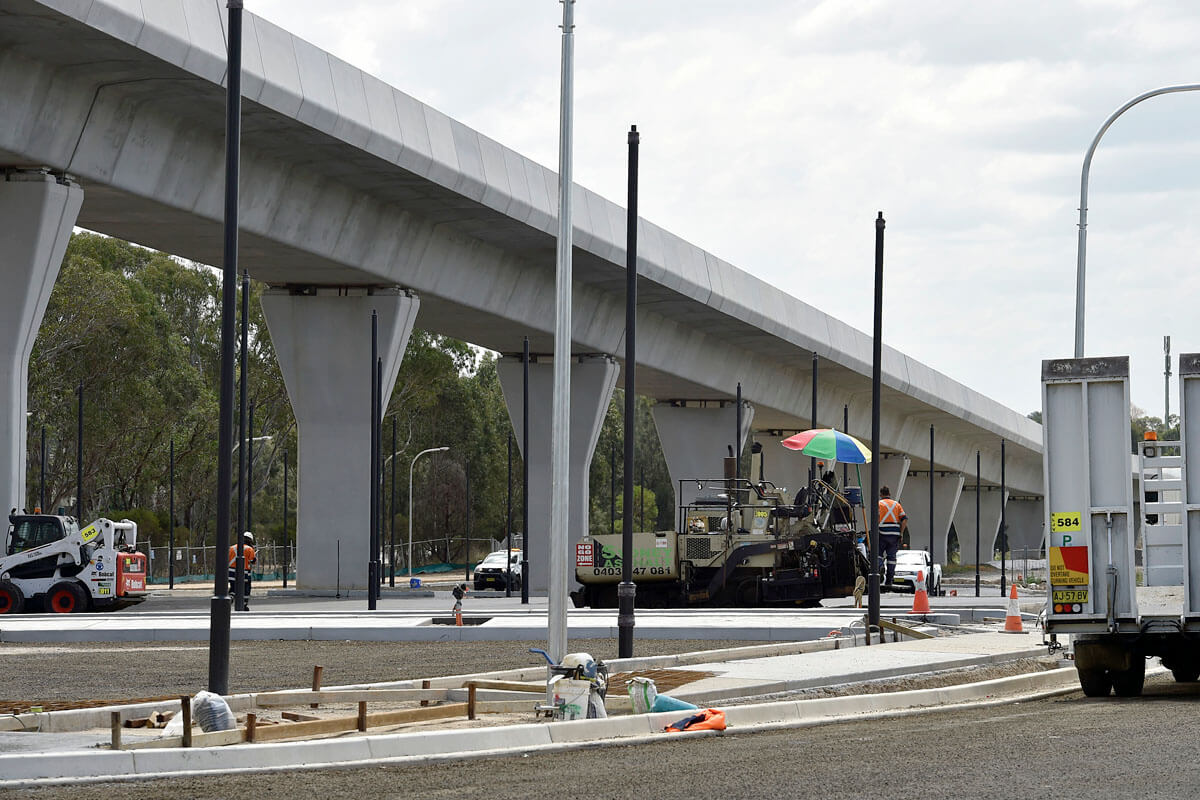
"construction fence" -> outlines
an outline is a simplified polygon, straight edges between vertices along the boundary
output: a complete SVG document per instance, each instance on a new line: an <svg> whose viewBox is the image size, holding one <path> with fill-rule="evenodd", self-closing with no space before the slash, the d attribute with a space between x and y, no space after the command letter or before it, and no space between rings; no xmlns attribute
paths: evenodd
<svg viewBox="0 0 1200 800"><path fill-rule="evenodd" d="M213 582L215 565L227 570L226 557L217 558L213 547L181 547L171 548L160 546L142 550L147 553L149 564L148 582L152 584L165 584L169 582L171 566L173 561L175 583ZM296 572L295 547L272 544L256 545L257 562L250 568L255 581L283 581L285 569L288 581L294 581ZM465 570L466 564L431 560L426 562L420 552L414 552L414 572L424 574ZM472 551L480 561L487 552L504 547L489 539L472 540ZM407 575L405 547L396 546L396 576ZM390 547L384 545L382 573L386 578L391 574Z"/></svg>

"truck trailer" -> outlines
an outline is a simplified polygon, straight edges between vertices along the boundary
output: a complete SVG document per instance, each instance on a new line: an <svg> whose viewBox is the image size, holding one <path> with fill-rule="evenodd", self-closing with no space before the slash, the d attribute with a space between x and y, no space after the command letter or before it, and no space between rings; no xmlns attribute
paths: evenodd
<svg viewBox="0 0 1200 800"><path fill-rule="evenodd" d="M1147 658L1158 657L1180 683L1200 679L1200 468L1188 470L1188 456L1200 459L1200 353L1179 356L1181 434L1179 442L1144 441L1132 454L1128 357L1047 360L1042 362L1042 392L1046 531L1049 581L1044 629L1054 645L1069 635L1081 688L1087 696L1136 696L1142 693ZM1139 476L1141 514L1135 514L1133 475ZM1135 557L1141 543L1142 564Z"/></svg>

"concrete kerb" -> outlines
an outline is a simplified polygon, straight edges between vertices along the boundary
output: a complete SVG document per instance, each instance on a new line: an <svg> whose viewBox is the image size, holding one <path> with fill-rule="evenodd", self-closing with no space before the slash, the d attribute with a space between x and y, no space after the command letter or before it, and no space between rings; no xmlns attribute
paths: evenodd
<svg viewBox="0 0 1200 800"><path fill-rule="evenodd" d="M636 716L546 724L528 724L495 728L375 735L363 737L180 750L154 750L108 753L83 751L40 755L0 756L0 788L116 780L141 780L188 775L268 772L283 769L313 769L415 763L562 750L585 746L629 745L662 741L662 728L681 717L681 711ZM802 727L852 720L866 720L943 710L948 703L958 709L1000 705L1069 693L1078 690L1073 667L956 686L883 694L795 700L726 708L727 724L738 733ZM722 735L711 730L677 735ZM1160 668L1147 674L1166 672Z"/></svg>
<svg viewBox="0 0 1200 800"><path fill-rule="evenodd" d="M759 645L675 654L618 659L607 662L611 673L678 667L706 663L836 650L850 646L848 638L840 637L812 641ZM72 732L108 727L111 712L120 712L123 719L146 716L154 711L167 712L177 710L179 703L177 699L151 702L49 712L27 713L0 717L0 731ZM458 688L473 680L498 680L527 681L544 680L547 676L546 665L434 678L429 679L430 688ZM397 681L324 687L330 690L402 688L420 688L422 681L417 678ZM225 697L234 713L252 710L256 705L256 692ZM894 673L889 675L847 676L847 682L894 677ZM1025 656L983 656L974 663L987 663ZM702 699L706 702L729 698L729 693L705 693ZM773 690L765 684L755 693L762 694L788 690L783 684ZM955 666L972 666L966 662ZM295 689L302 693L310 689Z"/></svg>

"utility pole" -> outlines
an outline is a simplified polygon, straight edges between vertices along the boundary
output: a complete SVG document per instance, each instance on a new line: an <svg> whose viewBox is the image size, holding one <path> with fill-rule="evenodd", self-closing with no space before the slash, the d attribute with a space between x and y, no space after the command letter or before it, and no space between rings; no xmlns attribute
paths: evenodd
<svg viewBox="0 0 1200 800"><path fill-rule="evenodd" d="M1170 399L1169 401L1170 389L1171 366L1170 357L1170 335L1165 335L1164 340L1164 413L1163 423L1165 429L1170 427Z"/></svg>

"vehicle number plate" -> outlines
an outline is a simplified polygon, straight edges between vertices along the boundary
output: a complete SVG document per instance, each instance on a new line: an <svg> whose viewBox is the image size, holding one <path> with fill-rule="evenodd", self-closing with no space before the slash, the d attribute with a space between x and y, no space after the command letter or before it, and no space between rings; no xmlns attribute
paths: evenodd
<svg viewBox="0 0 1200 800"><path fill-rule="evenodd" d="M1087 603L1089 591L1085 589L1077 589L1075 590L1053 590L1052 595L1052 602L1056 604L1063 603Z"/></svg>

